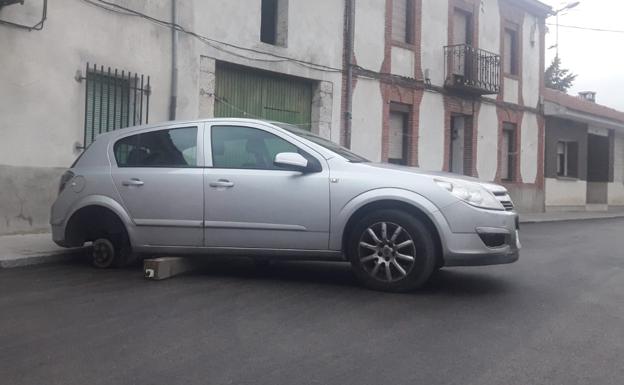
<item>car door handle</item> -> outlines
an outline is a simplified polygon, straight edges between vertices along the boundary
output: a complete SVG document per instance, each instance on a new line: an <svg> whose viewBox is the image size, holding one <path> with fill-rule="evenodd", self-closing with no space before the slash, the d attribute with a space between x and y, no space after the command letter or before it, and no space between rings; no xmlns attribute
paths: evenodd
<svg viewBox="0 0 624 385"><path fill-rule="evenodd" d="M210 182L209 185L210 187L217 188L221 187L222 188L229 188L234 187L234 183L224 179L221 179L215 182Z"/></svg>
<svg viewBox="0 0 624 385"><path fill-rule="evenodd" d="M122 185L125 186L135 186L139 187L144 185L144 182L137 178L131 178L130 180L126 180L122 182Z"/></svg>

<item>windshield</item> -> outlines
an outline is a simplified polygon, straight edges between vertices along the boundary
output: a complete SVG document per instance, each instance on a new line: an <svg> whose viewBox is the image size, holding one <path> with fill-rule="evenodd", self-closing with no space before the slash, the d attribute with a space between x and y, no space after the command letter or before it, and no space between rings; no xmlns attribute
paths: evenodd
<svg viewBox="0 0 624 385"><path fill-rule="evenodd" d="M302 137L335 153L346 159L350 162L355 163L370 162L370 161L331 141L289 124L277 122L271 122L271 123L296 135Z"/></svg>

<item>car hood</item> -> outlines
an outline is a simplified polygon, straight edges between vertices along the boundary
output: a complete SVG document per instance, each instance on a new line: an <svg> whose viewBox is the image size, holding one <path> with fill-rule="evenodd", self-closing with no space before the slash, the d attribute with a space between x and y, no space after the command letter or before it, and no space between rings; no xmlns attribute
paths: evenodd
<svg viewBox="0 0 624 385"><path fill-rule="evenodd" d="M473 177L447 172L425 170L420 168L389 164L385 163L374 163L363 163L363 165L377 169L382 169L388 171L392 171L404 173L409 173L421 176L435 178L435 177L444 178L458 179L480 184L493 193L507 193L507 189L503 186L493 183L483 181Z"/></svg>

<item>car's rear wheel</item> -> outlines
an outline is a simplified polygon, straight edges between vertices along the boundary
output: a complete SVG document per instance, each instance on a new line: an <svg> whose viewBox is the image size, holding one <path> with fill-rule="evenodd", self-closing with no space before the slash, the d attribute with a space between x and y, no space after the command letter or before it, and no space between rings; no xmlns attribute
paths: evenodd
<svg viewBox="0 0 624 385"><path fill-rule="evenodd" d="M95 268L104 269L115 267L125 267L135 262L137 256L132 253L128 242L121 239L123 237L113 237L109 238L99 238L94 241L92 247L92 263Z"/></svg>
<svg viewBox="0 0 624 385"><path fill-rule="evenodd" d="M365 286L377 290L397 292L405 292L419 288L429 279L436 265L435 246L431 232L422 221L410 214L394 209L374 211L361 219L352 229L348 240L347 253L356 276Z"/></svg>
<svg viewBox="0 0 624 385"><path fill-rule="evenodd" d="M116 249L113 244L110 240L104 238L100 238L93 242L92 251L92 263L94 267L101 269L109 268L113 266L115 262L116 258Z"/></svg>

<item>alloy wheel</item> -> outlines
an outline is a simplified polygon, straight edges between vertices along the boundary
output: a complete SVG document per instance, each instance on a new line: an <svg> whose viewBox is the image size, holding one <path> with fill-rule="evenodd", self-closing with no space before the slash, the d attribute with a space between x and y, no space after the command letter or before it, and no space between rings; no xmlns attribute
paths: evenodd
<svg viewBox="0 0 624 385"><path fill-rule="evenodd" d="M359 260L365 271L374 279L384 282L394 282L399 281L406 277L414 267L416 259L416 246L412 237L404 228L397 224L390 222L378 222L367 228L361 235L358 245L358 254Z"/></svg>

